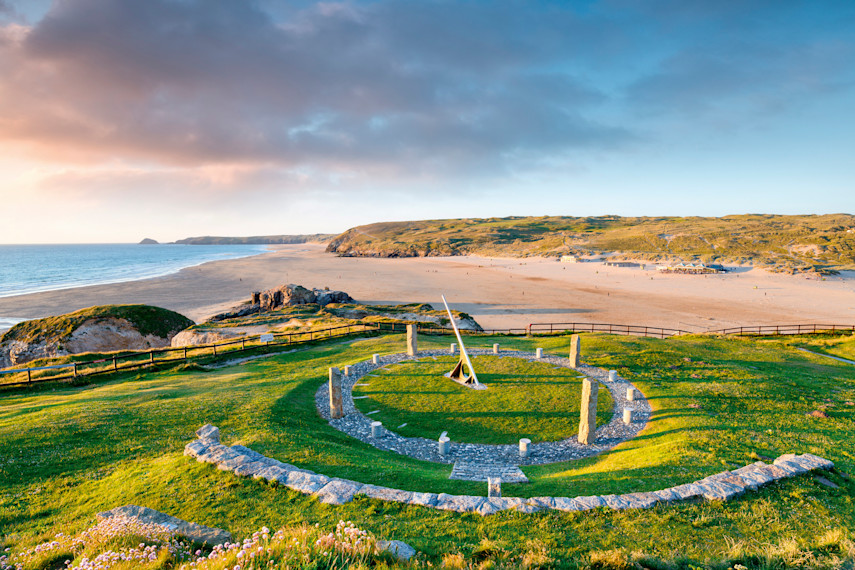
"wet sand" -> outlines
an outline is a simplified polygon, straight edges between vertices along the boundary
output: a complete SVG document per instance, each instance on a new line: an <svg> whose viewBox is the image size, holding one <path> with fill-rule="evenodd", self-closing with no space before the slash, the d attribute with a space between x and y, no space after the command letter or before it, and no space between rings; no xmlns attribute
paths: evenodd
<svg viewBox="0 0 855 570"><path fill-rule="evenodd" d="M486 329L522 328L530 323L577 322L633 324L674 328L697 332L734 326L802 323L855 324L855 272L823 279L769 273L758 269L740 268L730 274L705 276L659 274L654 270L607 267L600 263L561 263L551 259L520 259L468 257L387 259L373 258L341 258L325 253L322 244L276 246L274 251L253 257L213 262L154 279L0 298L0 317L28 319L60 314L98 304L145 303L172 309L199 321L248 298L251 292L290 283L346 291L358 301L371 304L397 304L426 301L441 309L440 295L444 293L452 307L469 313Z"/></svg>

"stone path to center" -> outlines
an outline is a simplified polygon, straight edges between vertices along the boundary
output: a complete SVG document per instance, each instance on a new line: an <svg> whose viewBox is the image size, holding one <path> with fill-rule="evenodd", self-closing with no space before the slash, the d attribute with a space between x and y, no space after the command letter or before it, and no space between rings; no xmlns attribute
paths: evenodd
<svg viewBox="0 0 855 570"><path fill-rule="evenodd" d="M501 445L479 444L452 441L447 455L440 455L437 440L402 436L383 426L379 437L371 437L372 418L361 413L354 404L352 392L353 386L369 374L387 365L439 356L447 356L449 351L420 351L415 357L402 353L381 356L378 365L369 360L350 365L350 375L342 377L343 418L330 419L328 383L324 383L315 394L318 412L335 428L377 448L422 460L438 463L456 464L450 478L486 482L489 473L504 469L515 474L503 482L526 482L527 480L517 466L543 464L580 459L598 454L636 436L645 426L651 415L650 404L633 384L618 376L610 382L608 371L593 366L581 365L574 369L570 365L569 359L546 355L538 359L536 353L508 350L499 351L500 356L550 363L557 367L573 369L582 376L598 380L600 384L609 390L614 401L612 418L607 424L597 428L595 442L590 445L580 444L575 435L560 441L534 443L529 445L529 457L520 458L518 444ZM621 411L626 407L634 408L633 421L629 424L624 424ZM468 350L471 355L494 355L491 349ZM635 387L635 401L627 401L627 390ZM472 465L481 465L480 470Z"/></svg>

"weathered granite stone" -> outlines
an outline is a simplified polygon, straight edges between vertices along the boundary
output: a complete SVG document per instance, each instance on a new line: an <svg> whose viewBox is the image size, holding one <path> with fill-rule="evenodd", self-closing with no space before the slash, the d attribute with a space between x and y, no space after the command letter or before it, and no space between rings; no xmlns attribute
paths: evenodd
<svg viewBox="0 0 855 570"><path fill-rule="evenodd" d="M638 509L645 509L653 507L659 500L657 496L653 493L631 493L622 495L620 497L623 501L627 503L627 508Z"/></svg>
<svg viewBox="0 0 855 570"><path fill-rule="evenodd" d="M425 506L430 507L435 506L437 503L438 495L434 493L414 492L412 498L409 502L413 505Z"/></svg>
<svg viewBox="0 0 855 570"><path fill-rule="evenodd" d="M519 441L519 456L522 458L528 457L529 453L529 445L531 444L531 440L528 438L521 438Z"/></svg>
<svg viewBox="0 0 855 570"><path fill-rule="evenodd" d="M313 494L323 503L339 505L351 501L356 493L358 493L364 484L344 479L332 479L324 486Z"/></svg>
<svg viewBox="0 0 855 570"><path fill-rule="evenodd" d="M372 357L372 363L376 365L380 364L380 358L379 354L373 354Z"/></svg>
<svg viewBox="0 0 855 570"><path fill-rule="evenodd" d="M258 461L264 457L262 454L242 445L232 445L230 448L234 451L242 455L248 456L252 461Z"/></svg>
<svg viewBox="0 0 855 570"><path fill-rule="evenodd" d="M543 349L541 348L536 348L536 358L538 359L542 359L543 357Z"/></svg>
<svg viewBox="0 0 855 570"><path fill-rule="evenodd" d="M366 484L360 489L359 493L365 495L370 498L404 503L409 503L412 501L414 493L413 492L390 488L368 484Z"/></svg>
<svg viewBox="0 0 855 570"><path fill-rule="evenodd" d="M798 461L806 467L810 465L812 469L830 470L834 468L834 463L830 460L808 453L797 456Z"/></svg>
<svg viewBox="0 0 855 570"><path fill-rule="evenodd" d="M698 485L690 483L670 488L672 492L676 493L681 500L692 499L690 498L698 497L702 495L702 490Z"/></svg>
<svg viewBox="0 0 855 570"><path fill-rule="evenodd" d="M636 397L636 392L635 388L631 387L627 387L626 397L627 401L631 401L629 402L635 401Z"/></svg>
<svg viewBox="0 0 855 570"><path fill-rule="evenodd" d="M476 511L479 515L485 516L494 514L502 510L488 499L480 504L480 505Z"/></svg>
<svg viewBox="0 0 855 570"><path fill-rule="evenodd" d="M756 484L738 475L732 473L726 472L723 477L720 477L715 480L722 482L738 487L742 489L752 489L756 488Z"/></svg>
<svg viewBox="0 0 855 570"><path fill-rule="evenodd" d="M517 511L524 514L531 514L537 512L543 511L545 508L528 503L524 503L516 508Z"/></svg>
<svg viewBox="0 0 855 570"><path fill-rule="evenodd" d="M487 481L488 485L488 498L501 498L501 478L493 477L489 477Z"/></svg>
<svg viewBox="0 0 855 570"><path fill-rule="evenodd" d="M591 445L595 442L597 398L599 383L595 380L585 378L583 381L580 414L580 425L578 435L578 442L584 445Z"/></svg>
<svg viewBox="0 0 855 570"><path fill-rule="evenodd" d="M575 499L566 497L555 497L552 502L551 509L569 512L586 510L585 506Z"/></svg>
<svg viewBox="0 0 855 570"><path fill-rule="evenodd" d="M542 496L540 497L535 497L529 498L526 502L527 504L538 507L540 509L550 509L554 508L555 504L555 497L548 497Z"/></svg>
<svg viewBox="0 0 855 570"><path fill-rule="evenodd" d="M450 444L450 438L442 434L438 441L438 453L442 456L447 455L449 450Z"/></svg>
<svg viewBox="0 0 855 570"><path fill-rule="evenodd" d="M629 508L629 503L623 500L621 496L615 495L605 495L601 497L608 507L614 510L621 510Z"/></svg>
<svg viewBox="0 0 855 570"><path fill-rule="evenodd" d="M285 485L291 489L306 494L312 494L318 491L322 488L329 482L329 478L325 476L306 472L296 471L292 471L288 473Z"/></svg>
<svg viewBox="0 0 855 570"><path fill-rule="evenodd" d="M758 470L759 470L771 476L775 479L781 479L786 478L791 476L793 474L788 470L786 470L776 465L764 465L762 466L758 466Z"/></svg>
<svg viewBox="0 0 855 570"><path fill-rule="evenodd" d="M762 486L775 480L771 475L753 466L749 466L734 470L732 473L742 478L748 485L752 489Z"/></svg>
<svg viewBox="0 0 855 570"><path fill-rule="evenodd" d="M251 463L251 459L247 456L243 455L237 455L236 457L222 461L217 464L217 469L225 471L233 471L238 467L245 464Z"/></svg>
<svg viewBox="0 0 855 570"><path fill-rule="evenodd" d="M459 512L471 512L476 511L487 498L464 495L450 495L442 493L437 498L436 508L442 510L447 510Z"/></svg>
<svg viewBox="0 0 855 570"><path fill-rule="evenodd" d="M569 358L571 367L576 368L580 365L580 355L581 351L580 344L580 338L578 334L571 335L571 346Z"/></svg>
<svg viewBox="0 0 855 570"><path fill-rule="evenodd" d="M267 464L261 461L251 461L253 462L246 463L235 468L233 472L239 476L249 476L253 477L268 466Z"/></svg>
<svg viewBox="0 0 855 570"><path fill-rule="evenodd" d="M196 435L201 439L210 441L216 443L220 443L220 434L218 428L210 424L206 424L200 428L196 431Z"/></svg>
<svg viewBox="0 0 855 570"><path fill-rule="evenodd" d="M500 350L499 349L499 345L498 343L494 343L493 346L493 353L495 354L499 354Z"/></svg>
<svg viewBox="0 0 855 570"><path fill-rule="evenodd" d="M785 460L780 457L774 460L773 464L792 473L794 475L799 475L807 472L811 469L808 469L799 464L798 462L790 460Z"/></svg>
<svg viewBox="0 0 855 570"><path fill-rule="evenodd" d="M101 512L96 515L99 520L104 520L112 518L125 518L135 520L144 524L157 524L178 535L183 536L198 544L206 544L210 546L231 541L231 534L227 531L221 529L204 526L173 517L146 507L133 505L120 506L105 512Z"/></svg>
<svg viewBox="0 0 855 570"><path fill-rule="evenodd" d="M341 374L339 369L335 367L331 367L329 370L329 395L330 415L332 419L338 419L344 417L343 408Z"/></svg>
<svg viewBox="0 0 855 570"><path fill-rule="evenodd" d="M253 478L260 479L264 479L271 483L279 483L280 475L287 475L288 471L278 466L268 466L256 474Z"/></svg>
<svg viewBox="0 0 855 570"><path fill-rule="evenodd" d="M376 438L380 437L382 433L382 422L378 421L373 421L371 424L371 437Z"/></svg>
<svg viewBox="0 0 855 570"><path fill-rule="evenodd" d="M652 495L656 496L659 501L666 502L671 502L676 501L681 499L681 497L671 489L671 488L654 491Z"/></svg>
<svg viewBox="0 0 855 570"><path fill-rule="evenodd" d="M404 562L408 561L416 554L416 550L411 546L404 542L397 540L379 540L377 542L377 546L380 551L389 552L399 560Z"/></svg>
<svg viewBox="0 0 855 570"><path fill-rule="evenodd" d="M694 483L701 489L701 493L704 498L708 500L728 500L744 492L744 488L740 487L718 480L707 478Z"/></svg>
<svg viewBox="0 0 855 570"><path fill-rule="evenodd" d="M609 382L613 382L617 381L617 371L615 370L609 370L608 373L608 380Z"/></svg>
<svg viewBox="0 0 855 570"><path fill-rule="evenodd" d="M606 506L606 502L601 497L597 496L584 496L580 497L575 497L575 501L586 510L587 510L599 507Z"/></svg>
<svg viewBox="0 0 855 570"><path fill-rule="evenodd" d="M633 419L633 414L634 410L633 408L625 407L623 410L623 423L628 425L632 423Z"/></svg>
<svg viewBox="0 0 855 570"><path fill-rule="evenodd" d="M205 451L209 447L203 440L198 439L192 441L185 446L184 451L184 455L196 458L201 453Z"/></svg>
<svg viewBox="0 0 855 570"><path fill-rule="evenodd" d="M418 354L417 339L417 333L416 335L417 327L415 324L406 324L407 338L407 354L410 356L415 356Z"/></svg>

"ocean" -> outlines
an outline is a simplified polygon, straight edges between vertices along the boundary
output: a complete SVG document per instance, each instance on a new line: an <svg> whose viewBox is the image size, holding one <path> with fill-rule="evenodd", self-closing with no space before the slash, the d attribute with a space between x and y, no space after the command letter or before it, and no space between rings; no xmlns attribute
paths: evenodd
<svg viewBox="0 0 855 570"><path fill-rule="evenodd" d="M167 244L148 245L130 244L80 244L40 245L0 245L0 297L66 289L83 286L131 281L163 276L176 272L183 268L190 267L211 261L252 256L268 251L268 245L189 245ZM7 328L19 320L12 315L0 316L0 329Z"/></svg>

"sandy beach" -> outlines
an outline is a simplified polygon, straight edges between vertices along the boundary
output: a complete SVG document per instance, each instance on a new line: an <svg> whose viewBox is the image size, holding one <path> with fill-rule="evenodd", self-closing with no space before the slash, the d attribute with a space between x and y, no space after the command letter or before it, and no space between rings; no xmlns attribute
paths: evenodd
<svg viewBox="0 0 855 570"><path fill-rule="evenodd" d="M649 325L699 332L733 326L800 323L855 324L855 272L825 278L772 274L759 269L741 268L728 274L704 276L659 274L654 270L607 267L600 263L560 263L553 259L519 259L471 257L386 259L380 258L341 258L325 253L323 244L276 246L273 251L254 257L212 262L160 278L0 298L0 317L27 319L55 315L98 304L145 303L172 309L199 321L249 297L250 292L289 283L343 290L360 302L372 304L430 303L441 306L440 295L444 294L454 308L470 313L486 329L520 328L530 323L559 322L584 322Z"/></svg>

